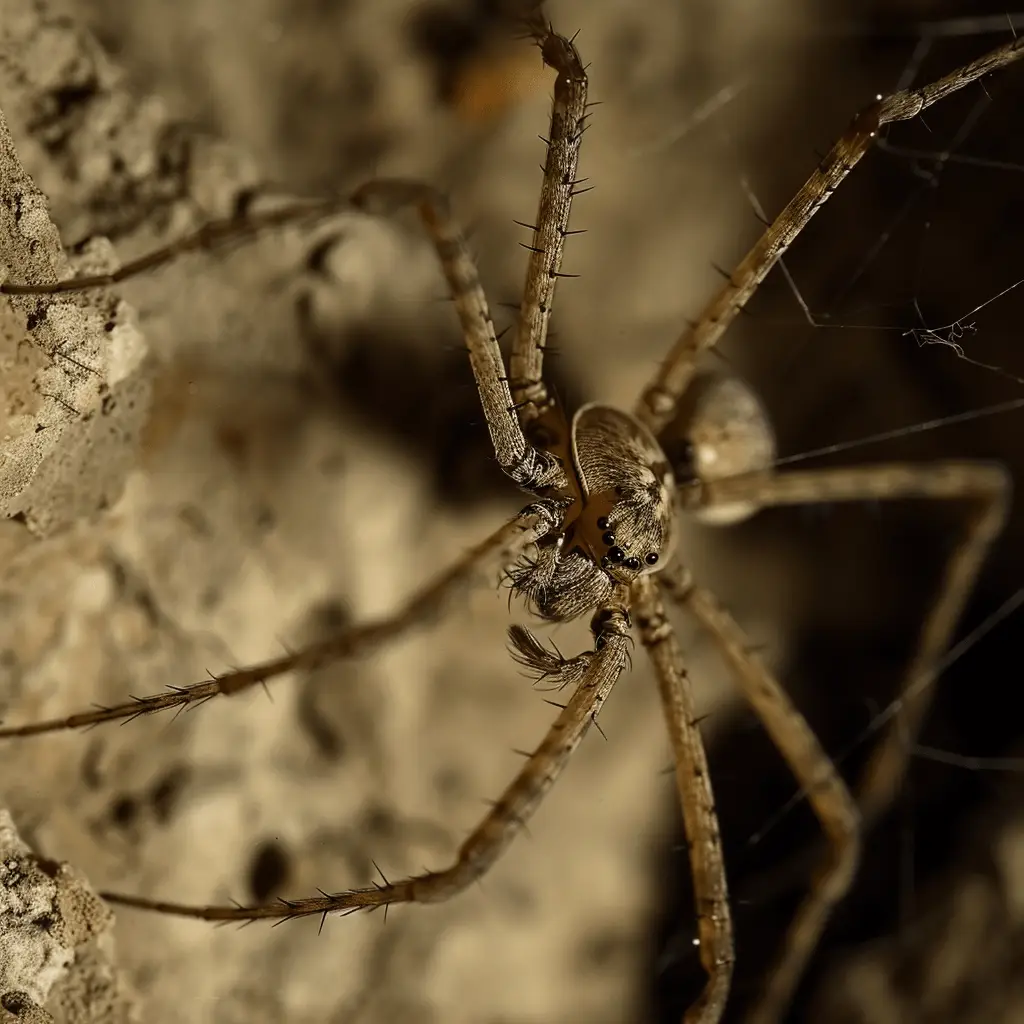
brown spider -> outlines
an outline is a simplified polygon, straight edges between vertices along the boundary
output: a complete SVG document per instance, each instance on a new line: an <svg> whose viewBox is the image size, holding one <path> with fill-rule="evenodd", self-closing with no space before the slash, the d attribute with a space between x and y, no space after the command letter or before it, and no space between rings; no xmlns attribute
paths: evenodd
<svg viewBox="0 0 1024 1024"><path fill-rule="evenodd" d="M375 886L258 906L194 906L105 892L111 903L214 921L246 921L347 913L403 902L429 903L449 899L484 874L521 830L591 726L629 659L632 623L655 668L676 762L676 776L689 846L706 988L684 1018L694 1024L718 1021L726 1004L734 960L730 908L711 785L682 654L664 609L676 603L706 629L806 794L828 838L828 852L790 928L751 1021L767 1024L782 1015L835 904L845 896L857 869L862 830L887 806L904 772L907 746L925 711L927 691L989 546L1001 528L1008 501L1008 476L997 466L963 461L775 473L772 432L759 401L740 380L697 373L697 357L715 346L745 303L822 204L868 150L881 124L914 117L934 102L1023 55L1024 41L1014 41L930 84L879 99L859 115L690 328L677 340L631 413L593 403L566 417L542 376L548 325L577 183L576 167L586 114L587 76L574 45L533 14L528 27L556 81L545 170L518 326L506 372L478 275L444 197L429 186L405 180L376 180L358 190L349 201L371 215L386 215L409 205L417 210L437 250L458 314L498 464L533 500L517 516L383 620L343 630L332 638L269 662L222 675L189 687L70 717L1 728L0 738L21 737L112 721L238 692L287 672L310 669L367 651L432 616L488 567L505 566L513 589L540 618L562 623L590 612L594 648L567 659L518 625L509 631L513 658L533 673L573 693L520 772L465 841L451 867ZM910 498L967 502L972 511L922 630L889 733L880 744L853 796L804 720L728 614L690 575L673 545L673 525L681 511L728 523L771 505ZM44 294L106 286L226 237L333 212L337 202L295 204L239 223L214 225L109 274L40 285L5 283L3 294Z"/></svg>

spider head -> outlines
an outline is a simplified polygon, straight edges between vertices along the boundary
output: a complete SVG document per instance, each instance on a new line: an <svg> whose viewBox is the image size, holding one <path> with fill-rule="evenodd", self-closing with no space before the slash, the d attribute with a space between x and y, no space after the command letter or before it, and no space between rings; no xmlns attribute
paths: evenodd
<svg viewBox="0 0 1024 1024"><path fill-rule="evenodd" d="M674 478L667 458L650 432L628 414L608 406L587 405L573 417L571 453L576 496L568 510L563 530L544 539L538 546L536 558L523 559L509 574L514 591L523 594L537 614L549 620L568 621L609 600L615 587L664 567L671 553L671 530L674 518Z"/></svg>
<svg viewBox="0 0 1024 1024"><path fill-rule="evenodd" d="M681 485L691 481L712 481L766 471L773 465L776 455L775 437L768 415L754 391L738 377L717 373L705 373L697 376L683 396L676 418L663 432L660 439ZM695 514L703 522L714 525L728 525L749 518L758 508L750 503L736 503L701 510Z"/></svg>
<svg viewBox="0 0 1024 1024"><path fill-rule="evenodd" d="M671 552L671 536L674 517L674 477L669 461L651 433L630 415L609 406L587 405L578 411L572 423L572 457L582 499L578 516L567 531L567 538L615 583L631 583L638 575L656 571L665 565Z"/></svg>

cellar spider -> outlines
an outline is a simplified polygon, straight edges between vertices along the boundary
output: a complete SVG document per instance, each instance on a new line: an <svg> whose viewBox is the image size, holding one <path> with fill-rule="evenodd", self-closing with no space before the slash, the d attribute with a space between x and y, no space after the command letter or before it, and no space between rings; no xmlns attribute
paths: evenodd
<svg viewBox="0 0 1024 1024"><path fill-rule="evenodd" d="M698 373L698 358L713 347L795 238L871 145L881 125L914 117L933 103L1021 56L1024 43L1016 40L926 86L879 98L855 120L668 354L630 413L594 403L567 417L542 375L548 327L577 181L576 168L586 116L587 77L576 47L535 14L525 22L556 80L543 182L518 324L506 370L477 273L445 196L424 183L393 179L371 181L347 200L358 209L381 217L413 206L435 246L458 314L497 461L506 474L533 499L520 513L386 618L342 630L329 639L259 665L225 673L195 685L63 718L0 728L0 738L24 737L121 719L237 693L287 672L310 670L372 649L434 616L489 566L504 565L512 591L540 618L559 623L590 614L593 649L567 658L518 625L508 631L513 658L531 674L573 691L553 725L447 868L368 887L257 906L193 906L114 893L103 894L112 903L211 921L277 920L447 900L481 878L524 826L588 731L630 658L632 626L654 665L676 764L675 772L689 849L705 989L683 1018L693 1024L719 1021L726 1005L734 960L730 904L709 774L681 649L666 616L666 606L677 605L707 631L810 802L828 839L828 851L794 919L749 1020L765 1024L781 1017L834 907L848 891L858 865L862 832L887 807L899 785L913 737L927 708L927 693L982 563L1005 518L1010 482L1001 467L964 461L776 472L772 431L757 397L738 378ZM674 537L677 514L690 513L711 522L732 523L770 506L911 498L961 502L970 508L961 540L948 561L887 730L853 793L731 615L689 573ZM338 202L294 204L238 222L215 224L108 274L41 285L5 283L4 294L42 294L107 286L227 237L335 212Z"/></svg>

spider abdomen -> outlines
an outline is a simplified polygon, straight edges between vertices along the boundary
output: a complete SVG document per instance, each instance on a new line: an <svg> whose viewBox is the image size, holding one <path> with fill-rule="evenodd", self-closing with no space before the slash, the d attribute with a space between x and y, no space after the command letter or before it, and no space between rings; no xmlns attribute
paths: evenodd
<svg viewBox="0 0 1024 1024"><path fill-rule="evenodd" d="M662 433L661 439L681 484L687 481L715 481L770 470L776 458L776 446L773 428L764 406L752 388L739 377L716 372L699 374L682 398L676 418ZM757 506L749 503L734 503L699 510L696 514L701 521L714 525L727 525L744 520L757 511Z"/></svg>

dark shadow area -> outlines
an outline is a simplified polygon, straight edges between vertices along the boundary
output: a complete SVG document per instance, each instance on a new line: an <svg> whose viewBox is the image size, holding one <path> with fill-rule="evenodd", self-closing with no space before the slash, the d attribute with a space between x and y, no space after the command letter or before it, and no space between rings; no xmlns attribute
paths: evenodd
<svg viewBox="0 0 1024 1024"><path fill-rule="evenodd" d="M727 347L739 346L777 424L783 456L1022 397L1024 368L1018 337L1024 298L1019 289L975 310L1024 276L1015 225L1020 219L1024 153L1016 127L1021 71L1018 67L935 107L921 120L888 131L786 258L788 267L819 324L807 325L782 274L773 274ZM761 516L746 527L765 544L784 544L810 573L816 603L793 610L791 656L783 681L831 754L847 753L840 770L853 781L873 742L861 733L894 692L964 511L914 502L891 507L841 509L805 516L794 510ZM929 910L919 895L968 865L967 846L980 810L993 803L1008 777L915 759L896 805L868 837L856 886L828 929L788 1021L816 1021L808 1003L830 963L881 936L899 935ZM793 795L795 784L749 712L742 712L711 752L712 775L734 897L738 956L733 997L726 1019L734 1022L757 993L813 868L821 835L805 803L793 810L754 848L749 842ZM1010 689L1019 621L1011 619L978 642L942 675L921 742L941 750L991 758L1020 754L1022 731ZM848 81L810 67L805 110L793 109L793 124L776 126L780 140L799 123L819 124L822 110L847 95L850 114L870 95L870 82L896 83L920 39L918 6L878 3L862 37L836 40ZM654 923L658 958L652 968L653 1020L676 1022L702 985L686 860L678 850L664 852L662 876L669 896ZM999 460L1018 478L1024 466L1019 413L975 419L797 466L966 457ZM1024 551L1020 515L1014 512L957 631L962 638L981 625L1021 586ZM1003 41L1008 34L935 39L913 80L927 82ZM781 181L802 181L815 162L804 152L804 173L757 162L758 192L771 215L789 196ZM928 19L963 13L961 5L928 5ZM821 133L820 152L833 141Z"/></svg>

